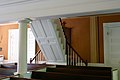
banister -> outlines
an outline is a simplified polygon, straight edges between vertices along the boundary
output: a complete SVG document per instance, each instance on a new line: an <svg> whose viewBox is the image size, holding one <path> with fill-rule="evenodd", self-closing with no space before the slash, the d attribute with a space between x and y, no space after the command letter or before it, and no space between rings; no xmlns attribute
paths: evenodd
<svg viewBox="0 0 120 80"><path fill-rule="evenodd" d="M36 54L34 58L32 59L30 59L30 63L32 63L33 60L36 59L36 58L41 51L40 49Z"/></svg>
<svg viewBox="0 0 120 80"><path fill-rule="evenodd" d="M67 38L66 38L66 55L67 55L67 65L71 65L72 64L72 65L76 65L76 61L78 63L80 62L80 64L82 64L82 62L85 63L85 64L87 66L88 64L87 60L86 61L78 54L78 52L72 47L71 44L67 41ZM63 23L61 18L59 18L62 27L64 27L66 23ZM72 54L72 59L70 58ZM66 32L63 30L63 32ZM77 57L74 56L77 55ZM66 35L65 36L66 37ZM75 59L74 59L75 58ZM80 60L79 59L80 59ZM72 60L72 61L71 61ZM71 62L72 62L72 63Z"/></svg>
<svg viewBox="0 0 120 80"><path fill-rule="evenodd" d="M66 43L70 46L70 49L71 47L73 51L85 62L84 60L77 52L68 42L66 39Z"/></svg>
<svg viewBox="0 0 120 80"><path fill-rule="evenodd" d="M66 47L67 47L67 44L69 46L69 51L67 51L68 50L68 48L66 48L67 50L66 51L67 52L67 58L69 61L66 62L69 62L69 65L70 65L70 62L69 61L70 61L70 55L72 55L72 60L76 57L74 56L73 55L75 55L75 54L78 56L76 58L77 58L77 63L80 62L80 64L84 63L86 67L88 64L87 60L85 61L71 45L70 43L68 43L68 41L66 40ZM74 61L72 61L72 65L76 65L76 64L73 64ZM73 51L71 52L71 51ZM78 59L78 58L80 58ZM69 53L68 53L69 52ZM74 52L74 53L73 52ZM79 60L80 59L80 60ZM76 62L76 61L75 62ZM81 66L82 66L82 65Z"/></svg>

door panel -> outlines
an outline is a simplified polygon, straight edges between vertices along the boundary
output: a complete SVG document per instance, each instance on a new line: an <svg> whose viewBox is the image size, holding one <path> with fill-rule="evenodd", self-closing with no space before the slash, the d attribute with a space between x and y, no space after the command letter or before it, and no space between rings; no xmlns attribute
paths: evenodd
<svg viewBox="0 0 120 80"><path fill-rule="evenodd" d="M120 80L120 22L115 22L117 23L104 23L104 56L105 64L108 66L110 66L114 69L118 69L119 70L119 74L118 77L119 75L119 80Z"/></svg>

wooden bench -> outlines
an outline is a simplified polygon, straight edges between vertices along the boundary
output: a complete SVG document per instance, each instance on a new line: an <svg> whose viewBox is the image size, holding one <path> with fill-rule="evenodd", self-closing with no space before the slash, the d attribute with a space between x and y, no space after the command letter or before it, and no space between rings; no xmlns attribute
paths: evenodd
<svg viewBox="0 0 120 80"><path fill-rule="evenodd" d="M20 77L10 77L10 80L38 80L38 79L28 79L28 78L20 78ZM39 80L40 80L40 79Z"/></svg>
<svg viewBox="0 0 120 80"><path fill-rule="evenodd" d="M7 77L6 75L0 75L0 80L1 80Z"/></svg>
<svg viewBox="0 0 120 80"><path fill-rule="evenodd" d="M92 66L72 66L60 65L56 65L56 68L69 68L73 69L71 68L78 69L91 70L100 70L111 71L112 68L110 67L104 67Z"/></svg>
<svg viewBox="0 0 120 80"><path fill-rule="evenodd" d="M6 68L13 69L17 69L17 65L14 63L11 63L7 64L1 64L1 68Z"/></svg>
<svg viewBox="0 0 120 80"><path fill-rule="evenodd" d="M89 70L80 69L74 68L76 69L72 68L73 69L69 68L47 68L46 71L49 72L53 72L66 73L76 74L85 75L90 75L103 76L112 76L112 72L111 71L107 71L103 70L105 71L99 70L93 70L89 69L91 70L87 69Z"/></svg>
<svg viewBox="0 0 120 80"><path fill-rule="evenodd" d="M64 73L50 72L42 72L32 71L32 73L31 78L36 79L49 80L111 80L111 77L109 76L98 76L86 75L72 74L68 73Z"/></svg>
<svg viewBox="0 0 120 80"><path fill-rule="evenodd" d="M17 71L16 69L10 69L4 68L0 68L0 75L10 76L15 74L13 73Z"/></svg>
<svg viewBox="0 0 120 80"><path fill-rule="evenodd" d="M44 64L27 64L28 71L32 70L36 70L44 68L50 65ZM1 68L14 69L18 70L17 69L17 64L13 63L9 63L11 64L1 64Z"/></svg>

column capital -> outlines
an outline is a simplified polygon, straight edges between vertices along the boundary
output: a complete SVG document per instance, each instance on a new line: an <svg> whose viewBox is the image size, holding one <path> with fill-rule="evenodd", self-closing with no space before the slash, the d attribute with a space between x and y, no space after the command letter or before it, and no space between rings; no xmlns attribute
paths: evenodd
<svg viewBox="0 0 120 80"><path fill-rule="evenodd" d="M18 23L29 23L29 21L25 20L19 20Z"/></svg>
<svg viewBox="0 0 120 80"><path fill-rule="evenodd" d="M32 20L28 18L20 20L19 19L18 23L30 23Z"/></svg>

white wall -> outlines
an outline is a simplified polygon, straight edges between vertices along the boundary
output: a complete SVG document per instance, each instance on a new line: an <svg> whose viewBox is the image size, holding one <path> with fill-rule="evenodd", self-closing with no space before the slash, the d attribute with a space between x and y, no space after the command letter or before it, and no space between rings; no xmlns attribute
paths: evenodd
<svg viewBox="0 0 120 80"><path fill-rule="evenodd" d="M109 13L116 12L120 12L120 0L0 0L0 22L4 22L17 20L25 18L42 17L47 16L66 15L70 16L77 15L88 15L93 14L104 13L111 12Z"/></svg>

